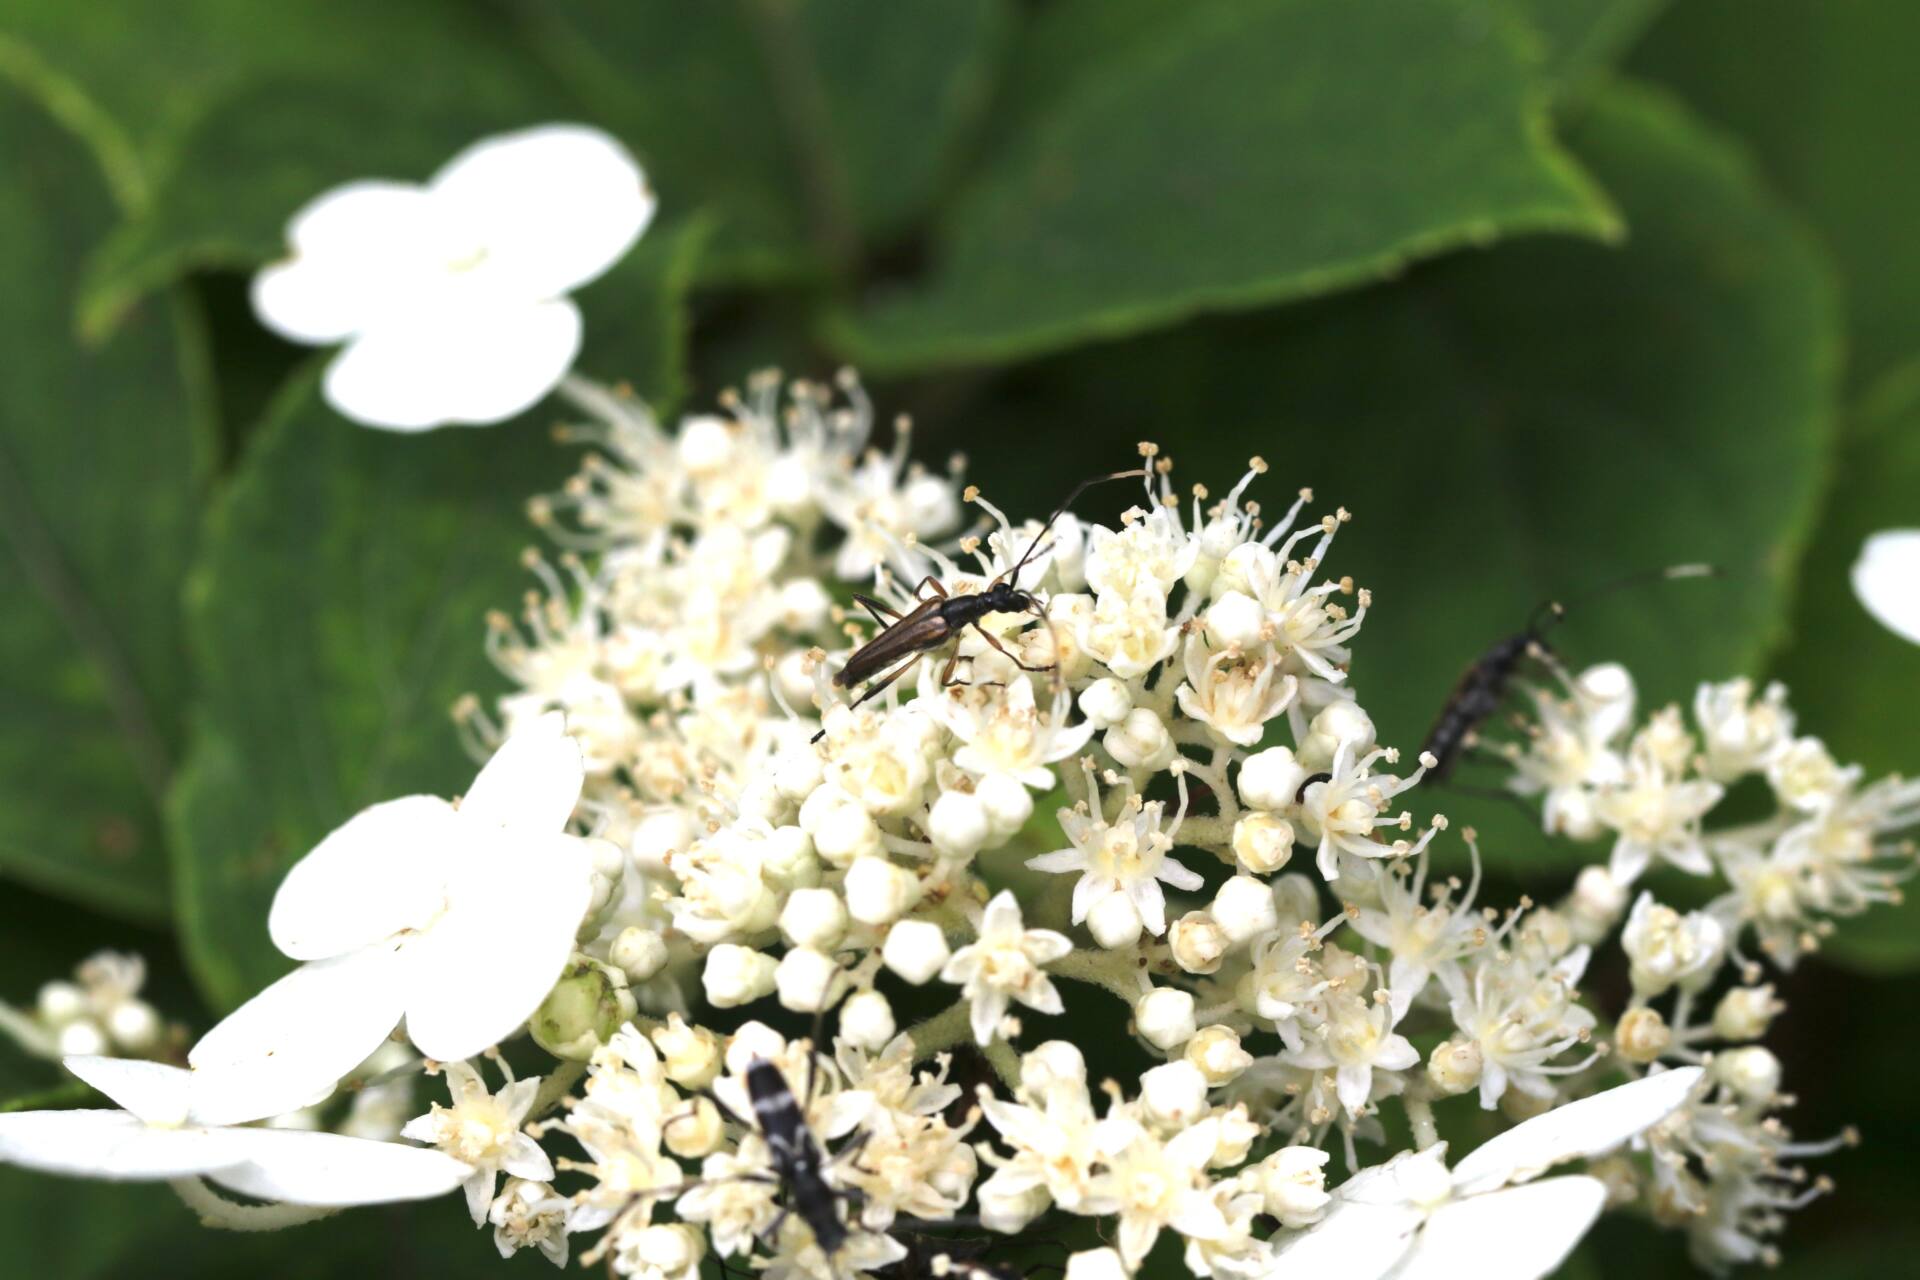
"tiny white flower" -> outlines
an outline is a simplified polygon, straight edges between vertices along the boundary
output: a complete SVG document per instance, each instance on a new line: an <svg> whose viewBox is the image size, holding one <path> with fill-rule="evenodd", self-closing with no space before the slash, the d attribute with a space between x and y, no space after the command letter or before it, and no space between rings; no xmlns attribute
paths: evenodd
<svg viewBox="0 0 1920 1280"><path fill-rule="evenodd" d="M46 1172L114 1180L164 1180L200 1176L247 1196L293 1204L342 1206L428 1198L445 1194L471 1176L471 1167L438 1151L323 1132L264 1127L231 1127L207 1117L245 1111L209 1092L209 1083L187 1071L163 1064L129 1059L74 1057L64 1060L67 1069L126 1109L17 1112L0 1116L0 1161Z"/></svg>
<svg viewBox="0 0 1920 1280"><path fill-rule="evenodd" d="M508 1257L521 1248L536 1247L554 1265L564 1267L569 1255L567 1220L573 1202L556 1194L550 1184L511 1177L489 1209L488 1219L494 1227L494 1242L502 1257Z"/></svg>
<svg viewBox="0 0 1920 1280"><path fill-rule="evenodd" d="M374 805L332 833L287 872L267 919L269 934L282 952L305 963L236 1010L192 1047L188 1060L196 1074L222 1079L217 1095L250 1117L296 1109L328 1095L341 1077L372 1052L404 1016L408 1037L425 1055L447 1062L472 1057L510 1035L537 1009L567 965L592 892L590 843L564 832L584 782L580 752L556 712L508 739L482 770L458 808L434 797L415 796Z"/></svg>
<svg viewBox="0 0 1920 1280"><path fill-rule="evenodd" d="M637 164L619 143L600 131L579 125L550 125L484 139L454 157L425 186L376 179L352 182L322 194L301 210L288 226L291 257L263 269L253 280L254 309L264 323L289 340L317 345L346 344L325 375L326 398L343 414L368 425L414 432L450 423L481 424L503 421L533 406L565 376L580 348L582 318L567 294L599 276L624 256L652 218L656 203Z"/></svg>
<svg viewBox="0 0 1920 1280"><path fill-rule="evenodd" d="M1073 846L1029 859L1026 865L1037 870L1058 873L1082 872L1073 892L1071 914L1074 924L1086 921L1093 910L1108 898L1126 897L1141 926L1156 937L1167 932L1163 883L1192 892L1205 884L1199 875L1168 855L1184 814L1184 803L1166 830L1162 830L1165 806L1161 801L1142 802L1137 793L1128 795L1115 822L1109 823L1101 814L1098 789L1089 763L1083 769L1090 801L1087 813L1068 808L1059 811L1060 825Z"/></svg>
<svg viewBox="0 0 1920 1280"><path fill-rule="evenodd" d="M971 1002L970 1022L977 1043L984 1046L993 1040L1012 1000L1043 1013L1057 1014L1063 1011L1061 997L1042 967L1064 956L1073 948L1067 937L1050 930L1025 928L1020 906L1011 891L1003 890L985 907L977 940L954 953L941 972L943 981L962 985L962 996Z"/></svg>
<svg viewBox="0 0 1920 1280"><path fill-rule="evenodd" d="M401 1131L403 1137L433 1145L472 1168L465 1189L468 1207L476 1226L487 1221L498 1174L545 1183L555 1176L552 1163L533 1138L521 1132L541 1083L537 1076L505 1082L497 1093L489 1092L479 1072L466 1062L447 1062L443 1068L452 1105L432 1104L429 1112L410 1121Z"/></svg>
<svg viewBox="0 0 1920 1280"><path fill-rule="evenodd" d="M1867 612L1889 630L1914 644L1920 644L1920 529L1882 531L1867 538L1851 571L1852 588Z"/></svg>
<svg viewBox="0 0 1920 1280"><path fill-rule="evenodd" d="M1683 914L1655 902L1650 892L1641 893L1622 931L1621 943L1631 962L1630 978L1636 994L1648 999L1662 994L1677 983L1687 990L1697 990L1711 980L1725 952L1725 929L1712 915L1698 911Z"/></svg>

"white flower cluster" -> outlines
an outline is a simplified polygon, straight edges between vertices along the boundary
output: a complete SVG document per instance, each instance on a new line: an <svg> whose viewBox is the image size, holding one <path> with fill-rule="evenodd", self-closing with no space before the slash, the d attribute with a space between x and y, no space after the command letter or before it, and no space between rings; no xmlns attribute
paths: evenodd
<svg viewBox="0 0 1920 1280"><path fill-rule="evenodd" d="M493 619L486 644L516 688L489 710L469 699L458 716L488 764L458 804L417 796L373 807L327 838L285 880L268 928L298 968L201 1039L157 1106L128 1080L74 1063L128 1111L0 1117L0 1159L111 1176L193 1176L260 1198L319 1207L463 1188L501 1251L581 1256L642 1280L694 1280L709 1256L783 1280L958 1269L926 1224L973 1220L1003 1234L1043 1230L1047 1215L1087 1215L1113 1244L1069 1259L1073 1280L1122 1280L1162 1246L1198 1275L1250 1280L1293 1265L1357 1277L1461 1272L1498 1236L1506 1275L1544 1276L1608 1203L1639 1197L1685 1225L1709 1266L1761 1256L1796 1188L1772 1059L1756 1045L1779 1006L1748 965L1696 1026L1748 923L1783 965L1830 918L1890 896L1920 796L1898 781L1866 787L1792 730L1779 696L1732 685L1702 692L1700 746L1668 712L1631 738L1632 682L1605 668L1536 694L1540 729L1512 753L1519 791L1544 794L1550 830L1617 837L1611 870L1591 866L1561 904L1488 906L1476 857L1405 806L1433 758L1399 770L1348 678L1369 594L1322 569L1348 513L1308 518L1305 490L1272 522L1254 499L1260 460L1222 496L1174 493L1170 462L1144 444L1139 495L1116 524L1011 519L957 480L910 464L906 423L884 453L857 381L828 388L766 377L670 430L629 397L568 383L593 423L568 434L596 447L572 482L531 509L562 553L526 561L540 583L519 620ZM341 1180L301 1183L252 1142L251 1122L326 1099L399 1025L451 1096L398 1133L435 1149L364 1141ZM1631 880L1654 858L1727 876L1732 892L1691 916L1630 896ZM1781 803L1777 819L1716 831L1704 821L1725 786L1746 773L1767 777ZM1625 1010L1603 1011L1580 990L1590 959L1621 925L1634 994ZM1066 1013L1125 1032L1098 1057L1024 1025ZM1450 1163L1436 1108L1516 1126ZM181 1192L207 1217L234 1226L278 1208L234 1205L194 1182ZM516 1081L496 1046L524 1029L553 1066ZM108 1115L118 1147L49 1116ZM1388 1148L1390 1107L1405 1115L1413 1145ZM1568 1160L1591 1160L1587 1174L1537 1176Z"/></svg>
<svg viewBox="0 0 1920 1280"><path fill-rule="evenodd" d="M71 980L51 980L40 987L32 1010L19 1010L0 1002L0 1031L33 1056L56 1060L67 1055L98 1055L140 1057L162 1057L184 1033L180 1028L167 1026L152 1005L139 996L146 977L145 961L136 954L100 951L79 964Z"/></svg>

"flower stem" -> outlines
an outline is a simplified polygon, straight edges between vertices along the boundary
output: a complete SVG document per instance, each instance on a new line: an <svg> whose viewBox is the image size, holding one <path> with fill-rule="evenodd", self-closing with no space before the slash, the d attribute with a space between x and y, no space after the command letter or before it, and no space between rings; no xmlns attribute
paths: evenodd
<svg viewBox="0 0 1920 1280"><path fill-rule="evenodd" d="M971 1036L970 1001L962 999L911 1028L907 1033L914 1049L914 1061L920 1061Z"/></svg>
<svg viewBox="0 0 1920 1280"><path fill-rule="evenodd" d="M528 1114L528 1120L539 1118L558 1105L585 1073L587 1063L575 1061L561 1061L542 1081Z"/></svg>
<svg viewBox="0 0 1920 1280"><path fill-rule="evenodd" d="M1102 987L1131 1007L1143 992L1139 954L1135 947L1115 951L1097 950L1075 950L1048 965L1048 971L1054 975Z"/></svg>

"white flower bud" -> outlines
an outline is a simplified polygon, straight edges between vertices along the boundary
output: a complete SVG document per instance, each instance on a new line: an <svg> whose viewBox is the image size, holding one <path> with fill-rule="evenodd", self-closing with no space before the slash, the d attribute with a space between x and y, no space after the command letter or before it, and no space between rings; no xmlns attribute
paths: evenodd
<svg viewBox="0 0 1920 1280"><path fill-rule="evenodd" d="M127 1053L142 1054L156 1046L161 1038L163 1027L162 1021L156 1010L144 1000L130 998L121 1001L113 1007L107 1016L107 1032L114 1043Z"/></svg>
<svg viewBox="0 0 1920 1280"><path fill-rule="evenodd" d="M1344 745L1350 748L1350 754L1357 756L1369 751L1376 743L1376 731L1369 714L1352 698L1341 698L1325 706L1314 718L1305 737L1299 745L1298 760L1311 773L1329 769L1339 748Z"/></svg>
<svg viewBox="0 0 1920 1280"><path fill-rule="evenodd" d="M805 830L797 826L783 825L774 828L761 844L761 876L772 887L787 891L817 885L820 878L820 864L811 838Z"/></svg>
<svg viewBox="0 0 1920 1280"><path fill-rule="evenodd" d="M1284 866L1291 858L1295 843L1295 833L1290 822L1271 813L1255 811L1244 814L1236 823L1232 831L1231 845L1236 858L1244 869L1256 875L1269 875Z"/></svg>
<svg viewBox="0 0 1920 1280"><path fill-rule="evenodd" d="M724 1059L728 1071L735 1075L744 1075L755 1057L773 1061L780 1057L786 1046L786 1041L780 1033L763 1022L751 1020L738 1027L726 1041Z"/></svg>
<svg viewBox="0 0 1920 1280"><path fill-rule="evenodd" d="M1636 993L1646 997L1658 996L1677 983L1694 990L1711 979L1724 950L1724 929L1716 919L1700 911L1683 915L1654 901L1649 892L1641 893L1621 934L1621 943L1630 960L1630 979Z"/></svg>
<svg viewBox="0 0 1920 1280"><path fill-rule="evenodd" d="M1298 804L1298 793L1311 772L1300 764L1291 750L1283 746L1276 746L1256 753L1242 763L1236 784L1243 802L1252 808L1276 811L1287 809Z"/></svg>
<svg viewBox="0 0 1920 1280"><path fill-rule="evenodd" d="M1086 1065L1084 1057L1078 1047L1066 1041L1055 1040L1043 1043L1022 1056L1020 1064L1020 1085L1030 1093L1043 1094L1059 1085L1084 1086L1086 1082Z"/></svg>
<svg viewBox="0 0 1920 1280"><path fill-rule="evenodd" d="M1265 881L1244 875L1234 875L1221 884L1210 908L1210 914L1233 943L1242 944L1277 927L1279 919L1272 889Z"/></svg>
<svg viewBox="0 0 1920 1280"><path fill-rule="evenodd" d="M870 989L854 993L844 1002L839 1011L839 1033L855 1045L870 1052L877 1052L895 1037L896 1023L889 1001L881 992Z"/></svg>
<svg viewBox="0 0 1920 1280"><path fill-rule="evenodd" d="M1254 1057L1242 1047L1239 1035L1232 1027L1215 1024L1198 1030L1186 1046L1185 1057L1201 1071L1211 1086L1220 1086L1236 1078L1254 1063Z"/></svg>
<svg viewBox="0 0 1920 1280"><path fill-rule="evenodd" d="M872 816L861 805L840 794L839 802L827 805L810 831L816 852L823 861L837 867L846 867L862 857L878 854L882 848L881 834ZM815 794L839 795L830 790ZM804 824L807 806L803 805L802 816Z"/></svg>
<svg viewBox="0 0 1920 1280"><path fill-rule="evenodd" d="M1184 1128L1199 1121L1208 1113L1208 1084L1203 1073L1190 1062L1182 1059L1149 1069L1140 1076L1142 1106L1147 1119L1156 1126L1169 1130Z"/></svg>
<svg viewBox="0 0 1920 1280"><path fill-rule="evenodd" d="M1221 648L1237 645L1241 650L1249 652L1262 643L1262 634L1267 622L1265 607L1244 593L1235 590L1227 592L1206 609L1204 616L1204 628L1216 647Z"/></svg>
<svg viewBox="0 0 1920 1280"><path fill-rule="evenodd" d="M843 888L848 914L861 923L878 926L896 920L918 901L921 893L920 881L912 871L883 857L869 856L854 860L847 872Z"/></svg>
<svg viewBox="0 0 1920 1280"><path fill-rule="evenodd" d="M1025 785L1007 774L990 774L976 784L975 795L984 807L992 826L992 843L1002 843L1023 827L1033 813L1033 799Z"/></svg>
<svg viewBox="0 0 1920 1280"><path fill-rule="evenodd" d="M1265 1198L1265 1211L1279 1220L1284 1228L1297 1229L1310 1225L1321 1217L1331 1197L1326 1191L1324 1167L1329 1159L1328 1152L1309 1146L1289 1146L1271 1154L1256 1166L1254 1184Z"/></svg>
<svg viewBox="0 0 1920 1280"><path fill-rule="evenodd" d="M841 967L828 955L808 947L797 947L786 952L778 961L775 972L775 984L780 1005L789 1010L808 1013L816 1012L829 1003L836 983L842 976Z"/></svg>
<svg viewBox="0 0 1920 1280"><path fill-rule="evenodd" d="M1107 949L1118 949L1130 946L1138 939L1144 925L1136 906L1126 892L1114 890L1097 900L1089 910L1086 925L1098 944Z"/></svg>
<svg viewBox="0 0 1920 1280"><path fill-rule="evenodd" d="M672 1154L683 1159L699 1159L719 1148L725 1136L724 1121L715 1103L705 1095L695 1095L686 1107L664 1122L661 1131L662 1142Z"/></svg>
<svg viewBox="0 0 1920 1280"><path fill-rule="evenodd" d="M1765 1035L1774 1017L1783 1010L1783 1005L1775 999L1773 986L1768 984L1755 987L1739 987L1727 991L1715 1009L1712 1024L1715 1034L1726 1040L1738 1041L1755 1040Z"/></svg>
<svg viewBox="0 0 1920 1280"><path fill-rule="evenodd" d="M1129 1274L1118 1252L1109 1246L1074 1253L1069 1256L1063 1280L1129 1280Z"/></svg>
<svg viewBox="0 0 1920 1280"><path fill-rule="evenodd" d="M669 1080L687 1089L704 1089L718 1074L722 1064L722 1052L719 1037L709 1030L687 1024L679 1013L669 1013L666 1026L653 1030L650 1037L662 1058L664 1071Z"/></svg>
<svg viewBox="0 0 1920 1280"><path fill-rule="evenodd" d="M1157 714L1146 708L1137 708L1127 714L1125 719L1108 730L1101 741L1107 750L1124 768L1156 770L1164 769L1173 758L1175 746L1163 722Z"/></svg>
<svg viewBox="0 0 1920 1280"><path fill-rule="evenodd" d="M726 419L716 415L690 415L682 420L677 442L677 452L682 465L692 472L712 472L728 466L734 456L734 430Z"/></svg>
<svg viewBox="0 0 1920 1280"><path fill-rule="evenodd" d="M534 1041L557 1058L576 1061L587 1061L599 1047L607 1043L633 1016L638 1008L622 969L577 954L530 1018L527 1026Z"/></svg>
<svg viewBox="0 0 1920 1280"><path fill-rule="evenodd" d="M789 705L798 708L809 707L816 690L810 667L811 663L806 650L796 648L788 650L777 659L772 674L774 683Z"/></svg>
<svg viewBox="0 0 1920 1280"><path fill-rule="evenodd" d="M1763 1104L1772 1101L1778 1092L1782 1076L1782 1065L1773 1053L1761 1046L1747 1046L1717 1054L1712 1061L1712 1069L1715 1077L1748 1103Z"/></svg>
<svg viewBox="0 0 1920 1280"><path fill-rule="evenodd" d="M1253 1145L1264 1133L1264 1127L1252 1120L1246 1103L1238 1103L1216 1114L1216 1139L1215 1150L1209 1160L1210 1166L1222 1168L1237 1165L1244 1162Z"/></svg>
<svg viewBox="0 0 1920 1280"><path fill-rule="evenodd" d="M844 937L848 923L847 909L838 893L830 889L813 887L797 889L790 894L779 915L778 924L781 933L792 945L824 951L831 951Z"/></svg>
<svg viewBox="0 0 1920 1280"><path fill-rule="evenodd" d="M833 601L818 581L810 578L797 578L786 581L779 590L778 606L781 624L792 631L807 632L819 629L826 620Z"/></svg>
<svg viewBox="0 0 1920 1280"><path fill-rule="evenodd" d="M653 1224L623 1236L622 1260L631 1259L640 1265L633 1268L633 1274L673 1277L694 1273L705 1252L705 1234L697 1228L686 1224Z"/></svg>
<svg viewBox="0 0 1920 1280"><path fill-rule="evenodd" d="M1078 696L1078 705L1088 719L1098 728L1105 729L1120 724L1132 709L1131 695L1126 685L1115 677L1107 676L1092 682Z"/></svg>
<svg viewBox="0 0 1920 1280"><path fill-rule="evenodd" d="M956 790L943 792L931 807L927 828L928 837L937 849L950 856L962 858L969 857L987 845L993 834L993 824L985 805L976 794Z"/></svg>
<svg viewBox="0 0 1920 1280"><path fill-rule="evenodd" d="M1625 1060L1645 1064L1656 1060L1671 1046L1672 1034L1662 1015L1655 1008L1640 1006L1626 1010L1617 1024L1615 1038L1617 1051Z"/></svg>
<svg viewBox="0 0 1920 1280"><path fill-rule="evenodd" d="M1467 1092L1478 1086L1484 1066L1484 1058L1477 1040L1454 1041L1450 1040L1437 1045L1428 1058L1428 1074L1433 1085L1445 1095L1455 1095Z"/></svg>
<svg viewBox="0 0 1920 1280"><path fill-rule="evenodd" d="M58 1025L82 1016L87 1008L87 995L77 984L62 980L54 980L41 985L37 997L36 1008L41 1021L51 1025Z"/></svg>
<svg viewBox="0 0 1920 1280"><path fill-rule="evenodd" d="M103 1055L111 1052L111 1045L104 1031L90 1019L81 1018L69 1022L58 1030L56 1041L58 1051L62 1056L77 1055Z"/></svg>
<svg viewBox="0 0 1920 1280"><path fill-rule="evenodd" d="M708 1001L718 1008L735 1007L749 1003L774 992L777 963L774 957L737 944L721 944L712 949L706 959L702 981Z"/></svg>
<svg viewBox="0 0 1920 1280"><path fill-rule="evenodd" d="M666 874L668 856L686 851L692 844L695 833L690 816L679 809L664 808L651 811L642 816L635 825L629 841L629 851L636 868L653 874Z"/></svg>
<svg viewBox="0 0 1920 1280"><path fill-rule="evenodd" d="M1281 927L1291 929L1304 922L1319 926L1321 909L1319 891L1313 879L1301 873L1289 873L1272 882L1276 913Z"/></svg>
<svg viewBox="0 0 1920 1280"><path fill-rule="evenodd" d="M937 975L951 956L943 931L937 924L922 920L904 920L892 925L882 947L882 958L887 968L910 984L923 985Z"/></svg>
<svg viewBox="0 0 1920 1280"><path fill-rule="evenodd" d="M1169 931L1169 943L1173 957L1184 971L1197 974L1210 974L1218 970L1231 942L1225 930L1205 911L1192 911L1172 922Z"/></svg>
<svg viewBox="0 0 1920 1280"><path fill-rule="evenodd" d="M634 983L644 982L658 974L665 966L669 958L669 946L657 930L637 925L624 928L609 947L609 960Z"/></svg>
<svg viewBox="0 0 1920 1280"><path fill-rule="evenodd" d="M1593 840L1601 834L1603 829L1596 792L1583 787L1561 787L1552 791L1547 799L1545 815L1546 828L1549 833L1561 835L1578 842Z"/></svg>
<svg viewBox="0 0 1920 1280"><path fill-rule="evenodd" d="M1170 987L1158 987L1139 998L1134 1007L1134 1019L1137 1030L1147 1041L1162 1051L1170 1051L1186 1043L1195 1033L1195 999L1190 993Z"/></svg>
<svg viewBox="0 0 1920 1280"><path fill-rule="evenodd" d="M981 1183L976 1192L981 1228L1005 1234L1017 1234L1049 1208L1052 1202L1044 1182L1036 1181L1030 1185L1011 1184L1010 1180L996 1175Z"/></svg>
<svg viewBox="0 0 1920 1280"><path fill-rule="evenodd" d="M1609 932L1627 906L1628 888L1615 879L1604 866L1591 865L1584 868L1577 876L1573 891L1566 904L1566 910L1570 923L1581 941L1592 946Z"/></svg>
<svg viewBox="0 0 1920 1280"><path fill-rule="evenodd" d="M1821 741L1815 738L1800 738L1777 752L1768 764L1766 776L1782 803L1802 812L1816 812L1827 807L1851 785L1855 772L1841 768Z"/></svg>
<svg viewBox="0 0 1920 1280"><path fill-rule="evenodd" d="M788 749L776 759L773 772L774 784L783 795L796 802L803 803L810 798L823 781L824 763L815 749L809 744Z"/></svg>

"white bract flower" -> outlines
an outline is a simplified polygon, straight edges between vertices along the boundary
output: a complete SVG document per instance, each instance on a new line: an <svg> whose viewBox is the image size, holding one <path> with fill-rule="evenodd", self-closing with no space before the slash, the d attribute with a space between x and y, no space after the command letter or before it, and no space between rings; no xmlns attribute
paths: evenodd
<svg viewBox="0 0 1920 1280"><path fill-rule="evenodd" d="M1557 1108L1489 1140L1447 1170L1445 1142L1398 1155L1384 1164L1360 1172L1336 1189L1323 1220L1281 1245L1277 1269L1286 1274L1339 1276L1344 1280L1439 1280L1456 1275L1496 1275L1505 1280L1536 1280L1557 1268L1599 1214L1606 1200L1606 1187L1596 1178L1578 1175L1533 1180L1557 1163L1601 1155L1631 1140L1683 1106L1703 1073L1696 1067L1651 1076Z"/></svg>
<svg viewBox="0 0 1920 1280"><path fill-rule="evenodd" d="M541 1082L538 1077L507 1081L496 1094L488 1091L478 1071L465 1062L448 1062L444 1070L452 1105L433 1104L429 1113L411 1120L401 1131L402 1136L438 1147L473 1170L465 1185L468 1207L476 1226L487 1220L499 1174L540 1182L552 1180L555 1171L549 1159L533 1138L522 1132Z"/></svg>
<svg viewBox="0 0 1920 1280"><path fill-rule="evenodd" d="M481 140L454 157L425 186L385 180L359 180L323 193L297 213L287 229L291 256L262 270L253 281L256 314L275 332L300 343L346 346L327 369L324 386L328 401L352 420L412 432L451 423L482 424L502 421L532 407L566 375L581 346L581 316L566 295L602 274L626 254L651 219L656 203L637 164L620 144L599 130L577 125L548 125Z"/></svg>
<svg viewBox="0 0 1920 1280"><path fill-rule="evenodd" d="M267 1127L229 1127L227 1118L249 1109L210 1092L208 1082L187 1071L160 1063L96 1057L69 1057L65 1067L125 1109L14 1112L0 1116L0 1161L47 1172L113 1180L166 1180L202 1177L249 1197L300 1205L343 1206L420 1199L443 1195L471 1176L471 1167L438 1151L330 1133Z"/></svg>
<svg viewBox="0 0 1920 1280"><path fill-rule="evenodd" d="M1184 814L1184 803L1163 831L1164 801L1143 802L1137 793L1128 791L1119 797L1119 815L1111 822L1105 819L1091 765L1082 768L1088 794L1087 811L1061 809L1058 820L1073 846L1027 860L1028 867L1054 873L1082 872L1073 892L1071 914L1074 923L1085 922L1102 902L1118 898L1126 903L1134 918L1133 937L1143 927L1157 937L1167 930L1163 883L1188 891L1200 889L1204 883L1198 875L1168 855ZM1116 946L1133 941L1125 936Z"/></svg>
<svg viewBox="0 0 1920 1280"><path fill-rule="evenodd" d="M1866 610L1886 628L1910 642L1920 645L1920 528L1879 532L1867 538L1851 571L1852 588Z"/></svg>
<svg viewBox="0 0 1920 1280"><path fill-rule="evenodd" d="M268 931L281 950L304 964L244 1004L193 1046L188 1059L197 1076L219 1081L209 1095L249 1118L295 1109L324 1097L405 1018L407 1037L426 1055L446 1062L472 1057L510 1035L537 1009L566 966L592 892L590 842L564 833L584 779L579 749L553 713L508 740L486 764L459 806L421 795L374 805L332 833L287 873L269 911Z"/></svg>
<svg viewBox="0 0 1920 1280"><path fill-rule="evenodd" d="M945 982L961 984L963 997L971 1002L970 1022L976 1042L984 1047L994 1039L1011 1000L1049 1015L1064 1011L1060 996L1043 967L1073 950L1070 940L1055 931L1025 928L1019 903L1010 891L1002 891L985 908L976 941L960 949L946 962L940 976Z"/></svg>

